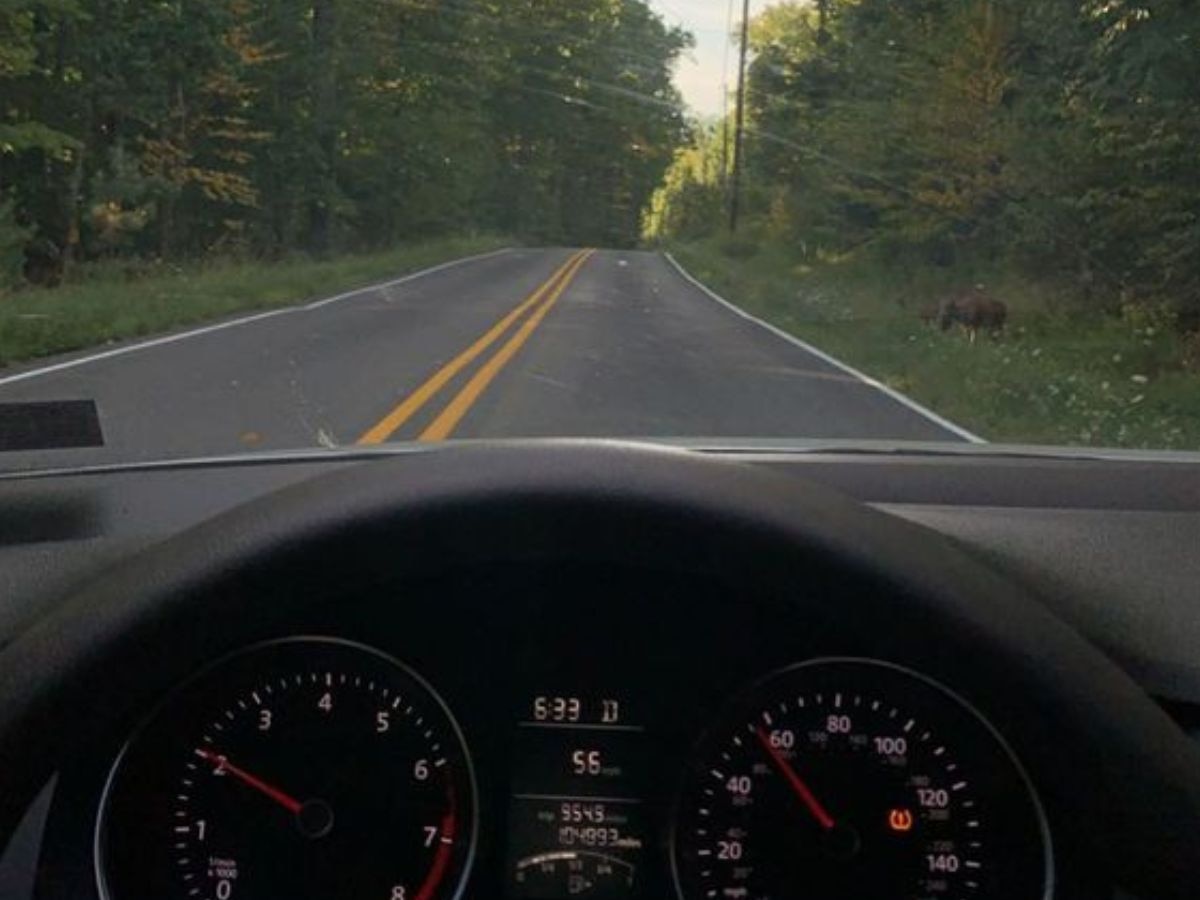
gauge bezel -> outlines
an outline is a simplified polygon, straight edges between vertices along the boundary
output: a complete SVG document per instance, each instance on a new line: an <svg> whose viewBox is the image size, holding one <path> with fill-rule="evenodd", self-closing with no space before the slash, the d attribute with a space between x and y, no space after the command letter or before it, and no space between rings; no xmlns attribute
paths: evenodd
<svg viewBox="0 0 1200 900"><path fill-rule="evenodd" d="M461 747L470 795L471 824L466 850L458 880L447 900L461 900L471 875L477 850L480 818L480 798L471 750L459 723L442 695L415 669L390 653L368 644L332 635L302 634L264 640L240 647L213 660L168 690L130 733L108 769L98 803L92 840L93 867L96 887L100 900L122 900L113 896L107 884L103 847L110 795L118 773L129 750L172 700L212 673L234 660L280 645L303 644L331 645L371 655L397 668L424 690L448 722L452 734Z"/></svg>
<svg viewBox="0 0 1200 900"><path fill-rule="evenodd" d="M854 665L883 669L917 680L947 697L982 725L1014 767L1031 802L1042 843L1044 858L1044 887L1040 900L1053 900L1056 886L1053 838L1045 809L1032 778L1009 742L990 720L971 702L941 681L903 664L866 656L824 656L807 659L778 668L734 691L721 706L714 719L690 745L671 806L668 844L669 866L677 900L690 900L685 894L679 867L678 832L689 775L688 765L722 726L726 717L741 706L758 691L803 669L835 665Z"/></svg>

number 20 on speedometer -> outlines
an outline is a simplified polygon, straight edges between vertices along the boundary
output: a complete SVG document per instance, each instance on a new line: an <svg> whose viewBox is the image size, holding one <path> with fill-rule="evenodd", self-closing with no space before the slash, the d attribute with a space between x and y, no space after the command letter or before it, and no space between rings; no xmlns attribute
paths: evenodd
<svg viewBox="0 0 1200 900"><path fill-rule="evenodd" d="M777 674L749 690L701 741L690 762L678 802L672 845L672 860L681 900L967 900L1043 900L1051 895L1051 850L1046 822L1029 780L999 734L974 710L947 689L906 669L876 661L839 659L802 664Z"/></svg>

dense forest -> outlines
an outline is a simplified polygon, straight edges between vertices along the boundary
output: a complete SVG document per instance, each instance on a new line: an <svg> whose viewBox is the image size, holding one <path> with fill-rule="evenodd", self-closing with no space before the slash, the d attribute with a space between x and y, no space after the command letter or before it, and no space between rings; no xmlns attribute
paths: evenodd
<svg viewBox="0 0 1200 900"><path fill-rule="evenodd" d="M1050 284L1055 301L1067 309L1107 310L1154 308L1187 331L1200 327L1200 5L1192 0L816 0L773 5L752 22L748 86L742 242L772 241L805 262L852 258L897 271L919 267L950 272L1019 272L1031 283ZM724 228L730 172L729 123L718 123L678 157L647 218L651 235L680 239L705 238Z"/></svg>
<svg viewBox="0 0 1200 900"><path fill-rule="evenodd" d="M639 0L0 0L0 290L22 282L53 283L80 262L109 258L170 260L215 255L275 257L299 251L315 255L388 246L416 237L487 230L535 241L627 245L638 239L642 209L687 132L670 70L690 38L662 22Z"/></svg>

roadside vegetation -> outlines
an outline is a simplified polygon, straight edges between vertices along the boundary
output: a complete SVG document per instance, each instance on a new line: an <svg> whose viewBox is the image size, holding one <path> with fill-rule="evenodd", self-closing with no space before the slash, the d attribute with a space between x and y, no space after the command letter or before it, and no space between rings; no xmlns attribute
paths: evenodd
<svg viewBox="0 0 1200 900"><path fill-rule="evenodd" d="M681 263L725 296L864 370L991 440L1200 449L1200 92L1200 8L1184 0L1094 0L1065 4L1047 0L819 0L776 4L752 21L741 222L734 237L726 229L732 153L728 121L697 130L692 146L679 152L646 216L646 237L676 250ZM1004 303L1009 311L1004 332L970 342L957 323L943 333L936 324L939 303L969 290Z"/></svg>
<svg viewBox="0 0 1200 900"><path fill-rule="evenodd" d="M292 305L398 277L446 261L499 248L509 243L496 236L423 241L392 250L319 260L301 258L273 263L233 260L168 264L94 263L73 272L71 282L50 290L25 290L0 300L0 366L124 339L137 338L242 313Z"/></svg>
<svg viewBox="0 0 1200 900"><path fill-rule="evenodd" d="M851 364L990 441L1169 449L1200 449L1200 341L1179 333L1169 312L1133 305L1122 314L1096 315L1059 308L1059 298L1045 288L1002 275L983 282L994 295L1012 299L1009 325L999 338L980 334L973 345L960 330L940 331L936 323L923 323L918 304L947 292L946 274L938 271L898 271L850 259L812 264L797 263L786 247L752 246L715 239L675 243L670 249L690 273L739 306Z"/></svg>
<svg viewBox="0 0 1200 900"><path fill-rule="evenodd" d="M682 104L671 82L672 66L691 38L664 23L643 0L387 0L205 0L189 3L114 3L109 0L8 0L0 3L0 357L6 362L340 290L492 242L432 240L454 235L501 234L532 243L631 247L639 240L641 211L687 133Z"/></svg>

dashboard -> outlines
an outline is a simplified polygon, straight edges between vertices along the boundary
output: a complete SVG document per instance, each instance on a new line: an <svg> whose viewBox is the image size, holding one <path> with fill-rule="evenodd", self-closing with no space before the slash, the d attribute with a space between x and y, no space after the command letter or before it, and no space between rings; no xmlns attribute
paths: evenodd
<svg viewBox="0 0 1200 900"><path fill-rule="evenodd" d="M1184 731L1115 666L1011 584L932 533L815 489L792 490L745 467L630 447L493 450L483 479L477 450L366 464L229 512L98 576L0 650L0 677L7 677L0 760L25 789L44 785L30 895L46 899L361 897L425 900L480 896L522 900L742 900L891 897L897 900L1187 897L1198 862L1188 828L1200 819L1200 756ZM13 807L30 823L29 797Z"/></svg>
<svg viewBox="0 0 1200 900"><path fill-rule="evenodd" d="M304 633L243 647L187 680L129 735L86 743L96 766L82 765L77 785L63 785L89 813L51 837L70 856L93 835L98 893L103 898L365 897L454 898L470 872L475 886L515 899L786 896L799 868L817 897L850 898L887 890L899 897L1051 897L1053 843L1039 794L997 726L952 688L912 668L909 654L879 656L843 630L731 600L738 588L646 572L574 569L530 572L495 568L403 587L403 595L437 607L415 635L409 603L343 599L334 621L302 621Z"/></svg>

